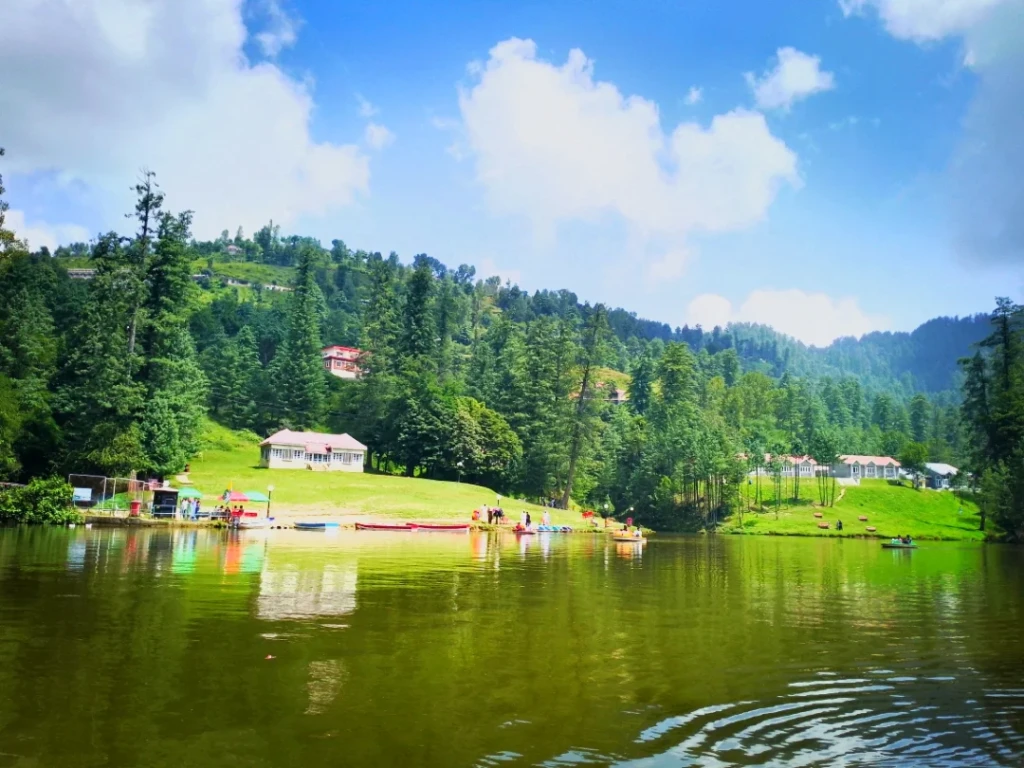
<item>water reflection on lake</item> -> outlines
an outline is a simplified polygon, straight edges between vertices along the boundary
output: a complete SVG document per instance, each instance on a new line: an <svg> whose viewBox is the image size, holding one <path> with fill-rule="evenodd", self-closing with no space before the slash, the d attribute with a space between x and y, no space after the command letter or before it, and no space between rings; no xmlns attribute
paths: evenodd
<svg viewBox="0 0 1024 768"><path fill-rule="evenodd" d="M0 768L9 766L574 765L829 765L871 762L921 766L1019 765L1024 750L1024 559L1018 548L925 543L917 552L884 551L870 541L723 537L655 538L646 545L618 544L600 536L545 534L524 537L429 533L78 529L0 529Z"/></svg>

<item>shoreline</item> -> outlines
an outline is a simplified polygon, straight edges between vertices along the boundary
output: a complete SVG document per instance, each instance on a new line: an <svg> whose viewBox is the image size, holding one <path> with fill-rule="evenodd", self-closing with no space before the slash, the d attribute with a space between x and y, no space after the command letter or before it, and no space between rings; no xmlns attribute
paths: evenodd
<svg viewBox="0 0 1024 768"><path fill-rule="evenodd" d="M184 520L139 518L99 515L83 515L83 523L95 527L101 527L235 530L227 522L204 520L196 521ZM883 542L890 540L893 536L860 533L775 531L746 531L735 529L720 528L716 530L703 530L691 532L660 532L665 535L711 535L864 540ZM993 543L997 540L988 536L983 539L935 534L935 535L914 535L914 541L982 543ZM512 527L475 522L470 522L469 532L500 532L515 533ZM570 531L558 531L567 534L603 534L612 535L619 527L598 527L574 528ZM263 529L240 529L245 530L295 530L294 519L284 518ZM338 530L356 531L356 521L338 521ZM659 532L643 529L646 536L657 536ZM448 521L433 520L429 522L462 522L456 520ZM358 522L372 522L368 518ZM388 519L392 524L396 521Z"/></svg>

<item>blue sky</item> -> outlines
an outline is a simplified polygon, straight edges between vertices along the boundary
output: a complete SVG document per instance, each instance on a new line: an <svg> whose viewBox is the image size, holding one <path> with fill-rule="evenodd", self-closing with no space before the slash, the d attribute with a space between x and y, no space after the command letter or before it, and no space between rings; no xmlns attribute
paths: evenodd
<svg viewBox="0 0 1024 768"><path fill-rule="evenodd" d="M995 295L1023 296L1024 199L1015 180L1024 169L1016 105L1024 91L1022 0L792 0L785 2L657 0L521 3L338 3L321 0L49 0L9 0L0 34L0 143L9 149L3 169L15 228L33 244L54 244L123 225L134 175L144 165L156 171L172 207L195 209L197 237L242 226L248 233L272 217L285 230L411 258L423 251L449 264L472 263L482 275L498 273L528 289L569 287L584 300L607 302L671 324L765 321L812 344L878 329L908 330L932 316L988 310Z"/></svg>

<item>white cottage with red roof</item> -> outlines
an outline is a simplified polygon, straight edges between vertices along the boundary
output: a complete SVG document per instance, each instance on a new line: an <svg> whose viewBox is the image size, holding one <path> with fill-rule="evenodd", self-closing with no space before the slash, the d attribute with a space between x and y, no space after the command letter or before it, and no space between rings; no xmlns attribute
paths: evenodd
<svg viewBox="0 0 1024 768"><path fill-rule="evenodd" d="M363 472L367 447L348 434L333 434L293 431L285 429L275 433L261 443L261 453L260 466L273 469L304 469L330 471Z"/></svg>

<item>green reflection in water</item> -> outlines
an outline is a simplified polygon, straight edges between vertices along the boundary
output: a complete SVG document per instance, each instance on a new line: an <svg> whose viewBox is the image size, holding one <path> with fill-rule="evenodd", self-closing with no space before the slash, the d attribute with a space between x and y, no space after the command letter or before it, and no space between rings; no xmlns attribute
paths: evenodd
<svg viewBox="0 0 1024 768"><path fill-rule="evenodd" d="M1012 764L1024 751L1024 563L1020 549L929 543L916 552L882 551L875 542L814 539L658 537L644 547L584 535L498 536L454 534L82 530L0 529L0 766L200 766L564 764L636 762L641 765L834 763L843 759L897 759L909 765Z"/></svg>

